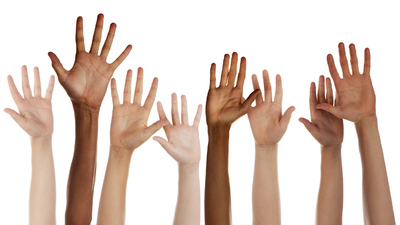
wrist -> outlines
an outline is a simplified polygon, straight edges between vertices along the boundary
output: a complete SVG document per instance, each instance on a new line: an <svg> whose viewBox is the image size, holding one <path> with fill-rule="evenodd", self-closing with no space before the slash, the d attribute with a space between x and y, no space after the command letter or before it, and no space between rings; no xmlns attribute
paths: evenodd
<svg viewBox="0 0 400 225"><path fill-rule="evenodd" d="M367 127L375 126L377 123L377 117L376 115L373 115L365 117L359 121L355 123L356 128L360 128Z"/></svg>
<svg viewBox="0 0 400 225"><path fill-rule="evenodd" d="M178 163L178 168L181 172L181 170L188 171L198 171L199 169L199 162L195 163Z"/></svg>
<svg viewBox="0 0 400 225"><path fill-rule="evenodd" d="M123 147L118 147L110 145L110 154L112 154L119 157L124 157L124 158L128 157L130 158L132 156L133 150L128 149Z"/></svg>
<svg viewBox="0 0 400 225"><path fill-rule="evenodd" d="M82 102L79 102L71 99L73 107L75 111L84 112L92 114L98 114L100 110L100 105L98 106L91 106L86 103Z"/></svg>
<svg viewBox="0 0 400 225"><path fill-rule="evenodd" d="M278 144L268 145L270 144L261 144L255 143L256 152L257 151L277 151L278 147Z"/></svg>

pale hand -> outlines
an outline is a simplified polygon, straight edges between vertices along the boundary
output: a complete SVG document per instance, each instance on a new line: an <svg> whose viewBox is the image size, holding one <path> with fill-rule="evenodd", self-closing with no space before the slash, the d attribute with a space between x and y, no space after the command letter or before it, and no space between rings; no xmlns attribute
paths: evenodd
<svg viewBox="0 0 400 225"><path fill-rule="evenodd" d="M148 139L163 126L167 124L169 120L160 120L148 127L147 126L148 117L156 96L158 83L158 79L154 78L150 91L143 106L141 106L141 102L143 86L143 69L139 67L133 103L131 103L131 92L132 70L128 71L126 78L123 101L123 104L120 104L118 94L115 78L111 80L111 91L114 107L112 117L110 137L111 146L115 149L120 149L126 152L131 153Z"/></svg>
<svg viewBox="0 0 400 225"><path fill-rule="evenodd" d="M33 138L37 138L51 136L53 132L53 119L51 101L55 80L54 76L51 76L47 90L44 98L41 97L41 89L39 69L35 66L34 71L34 95L33 97L29 82L28 75L26 66L22 66L22 84L24 99L19 93L11 76L8 76L7 79L11 94L19 110L19 113L11 109L7 108L4 111L10 115L18 124L19 126Z"/></svg>
<svg viewBox="0 0 400 225"><path fill-rule="evenodd" d="M370 76L370 52L368 48L365 49L365 58L363 74L360 74L358 67L358 62L355 47L352 43L349 47L350 49L350 60L352 68L352 74L350 72L346 56L344 44L340 42L339 49L340 62L343 74L343 79L340 78L335 66L335 65L332 55L328 55L327 60L330 72L336 88L337 94L337 107L326 103L318 104L315 108L325 110L340 118L349 120L356 123L367 117L376 115L376 108L375 106L376 102L375 95Z"/></svg>
<svg viewBox="0 0 400 225"><path fill-rule="evenodd" d="M246 60L243 56L241 60L239 73L236 86L235 86L237 67L238 55L234 52L232 56L231 66L228 73L229 61L229 55L225 54L222 71L220 87L216 88L216 78L215 74L216 66L213 62L211 66L210 75L210 87L207 98L206 107L206 118L208 126L220 125L225 126L231 126L233 122L245 114L246 114L259 91L255 89L245 101L242 95L246 69Z"/></svg>
<svg viewBox="0 0 400 225"><path fill-rule="evenodd" d="M163 127L167 137L168 141L163 138L157 136L152 138L160 143L163 148L167 151L169 155L175 159L180 165L198 165L200 158L200 145L198 128L201 116L202 110L202 106L199 104L196 115L192 126L190 126L188 120L187 101L184 95L181 98L182 105L181 110L181 117L182 121L180 121L179 117L177 99L177 95L173 92L172 97L172 108L171 112L173 124L171 125L168 121L168 124ZM158 102L157 107L160 120L164 120L167 119L166 115L163 109L161 102Z"/></svg>
<svg viewBox="0 0 400 225"><path fill-rule="evenodd" d="M272 92L268 73L265 69L263 73L265 100L260 92L256 98L256 106L249 109L248 113L248 117L256 144L260 146L272 146L277 145L285 133L287 129L292 113L295 109L293 106L289 107L282 116L282 94L283 94L281 77L277 74L276 81L276 89L274 102L272 99ZM256 74L252 78L253 86L255 90L260 89Z"/></svg>
<svg viewBox="0 0 400 225"><path fill-rule="evenodd" d="M57 73L60 84L62 85L73 102L82 103L92 109L99 109L107 89L108 84L116 68L122 63L129 53L132 47L129 45L113 63L108 64L106 60L112 44L116 29L116 24L111 24L109 32L100 55L98 53L103 25L104 16L99 14L97 21L90 52L85 51L83 32L83 21L82 17L77 18L76 33L76 56L74 65L70 71L65 70L57 56L51 52L49 54L53 67Z"/></svg>
<svg viewBox="0 0 400 225"><path fill-rule="evenodd" d="M343 140L344 131L343 130L343 120L326 111L315 108L317 104L322 104L337 105L334 100L332 87L331 82L329 78L326 79L326 94L325 91L325 80L324 76L320 76L319 81L318 94L317 98L315 83L311 83L310 90L310 106L311 122L304 118L300 118L299 121L303 123L306 128L311 134L321 145L321 146L328 147L338 146L342 144Z"/></svg>

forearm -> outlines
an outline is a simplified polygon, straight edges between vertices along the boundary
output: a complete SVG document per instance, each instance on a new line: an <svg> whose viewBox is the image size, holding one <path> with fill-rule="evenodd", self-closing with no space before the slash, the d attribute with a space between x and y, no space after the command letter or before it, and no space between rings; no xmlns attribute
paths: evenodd
<svg viewBox="0 0 400 225"><path fill-rule="evenodd" d="M200 225L200 193L199 170L199 164L196 165L179 165L179 176L178 193L178 197L175 214L174 221L174 225Z"/></svg>
<svg viewBox="0 0 400 225"><path fill-rule="evenodd" d="M321 175L320 186L317 203L316 216L316 225L325 225L330 224L335 225L342 224L343 198L343 177L342 173L341 152L341 145L337 146L331 147L321 147Z"/></svg>
<svg viewBox="0 0 400 225"><path fill-rule="evenodd" d="M395 224L394 214L392 204L390 192L386 170L382 147L379 134L376 115L372 117L368 117L355 124L359 142L359 148L361 157L363 173L363 195L364 217L365 224Z"/></svg>
<svg viewBox="0 0 400 225"><path fill-rule="evenodd" d="M278 146L265 146L261 147L256 145L256 151L253 184L253 191L252 195L253 205L253 224L281 224L280 207L280 201L278 177L277 160L277 152Z"/></svg>
<svg viewBox="0 0 400 225"><path fill-rule="evenodd" d="M92 208L94 184L95 180L96 164L97 140L99 111L91 111L81 105L73 104L75 114L76 134L74 155L71 165L67 189L67 205L65 217L66 217L66 224L90 224L92 213Z"/></svg>
<svg viewBox="0 0 400 225"><path fill-rule="evenodd" d="M110 147L109 159L103 184L103 187L100 200L98 215L97 224L116 224L116 225L125 223L125 216L126 190L130 164L131 158L131 153L120 153L116 148Z"/></svg>
<svg viewBox="0 0 400 225"><path fill-rule="evenodd" d="M205 192L205 225L225 225L231 223L231 206L230 189L228 169L228 159L229 137L229 128L213 127L209 127L208 131L209 135L209 139L207 157L206 173Z"/></svg>
<svg viewBox="0 0 400 225"><path fill-rule="evenodd" d="M56 224L55 212L56 202L56 191L55 174L52 150L52 137L38 138L31 138L32 156L32 174L30 191L29 210L29 217L31 225L37 224L44 225Z"/></svg>

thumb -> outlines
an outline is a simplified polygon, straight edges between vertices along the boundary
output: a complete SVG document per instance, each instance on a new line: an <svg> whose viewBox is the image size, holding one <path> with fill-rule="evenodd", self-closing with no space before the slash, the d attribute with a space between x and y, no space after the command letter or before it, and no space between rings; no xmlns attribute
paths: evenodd
<svg viewBox="0 0 400 225"><path fill-rule="evenodd" d="M280 125L285 129L283 130L286 130L290 121L291 117L291 116L293 112L296 108L293 106L292 106L288 108L285 112L280 121Z"/></svg>
<svg viewBox="0 0 400 225"><path fill-rule="evenodd" d="M316 109L319 109L324 110L332 114L338 118L343 119L343 114L340 106L333 106L329 104L325 103L321 103L321 104L316 105Z"/></svg>
<svg viewBox="0 0 400 225"><path fill-rule="evenodd" d="M8 113L21 128L23 127L26 122L26 119L18 113L12 109L8 108L6 108L5 107L4 112Z"/></svg>
<svg viewBox="0 0 400 225"><path fill-rule="evenodd" d="M170 155L171 150L172 152L173 146L173 145L168 142L163 138L158 136L154 136L153 139L154 140L158 142Z"/></svg>
<svg viewBox="0 0 400 225"><path fill-rule="evenodd" d="M314 133L315 135L318 131L317 127L314 126L316 125L314 125L308 120L304 118L299 118L299 122L303 123L303 124L308 131L314 136Z"/></svg>
<svg viewBox="0 0 400 225"><path fill-rule="evenodd" d="M52 52L49 52L48 55L50 58L52 62L52 66L56 73L60 82L64 82L67 77L67 70L65 70L57 56Z"/></svg>
<svg viewBox="0 0 400 225"><path fill-rule="evenodd" d="M252 102L254 102L254 101L259 93L260 93L260 90L258 89L256 90L254 90L249 96L241 105L239 111L240 115L242 115L246 114L249 109L251 106Z"/></svg>
<svg viewBox="0 0 400 225"><path fill-rule="evenodd" d="M164 126L169 124L169 123L168 119L164 118L166 119L159 120L151 125L145 129L144 134L144 135L147 141L148 137L149 138L160 129Z"/></svg>

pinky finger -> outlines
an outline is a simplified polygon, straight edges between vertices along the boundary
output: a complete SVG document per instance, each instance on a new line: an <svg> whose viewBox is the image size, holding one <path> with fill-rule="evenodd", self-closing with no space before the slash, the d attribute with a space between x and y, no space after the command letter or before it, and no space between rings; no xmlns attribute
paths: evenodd
<svg viewBox="0 0 400 225"><path fill-rule="evenodd" d="M125 49L115 61L111 64L111 68L112 68L114 72L118 66L122 63L129 54L132 49L132 46L130 45L128 45Z"/></svg>
<svg viewBox="0 0 400 225"><path fill-rule="evenodd" d="M120 105L118 93L116 82L117 81L113 78L112 77L111 84L111 91L113 103L114 108L115 107L119 105Z"/></svg>
<svg viewBox="0 0 400 225"><path fill-rule="evenodd" d="M5 108L4 111L5 112L9 114L20 127L23 127L25 122L26 122L24 117L22 116L14 110L9 108Z"/></svg>
<svg viewBox="0 0 400 225"><path fill-rule="evenodd" d="M48 87L46 91L45 98L46 99L47 99L51 100L54 88L55 81L55 77L53 74L50 78Z"/></svg>
<svg viewBox="0 0 400 225"><path fill-rule="evenodd" d="M203 105L199 104L196 115L194 119L193 125L196 129L197 128L199 127L202 111L202 106Z"/></svg>

